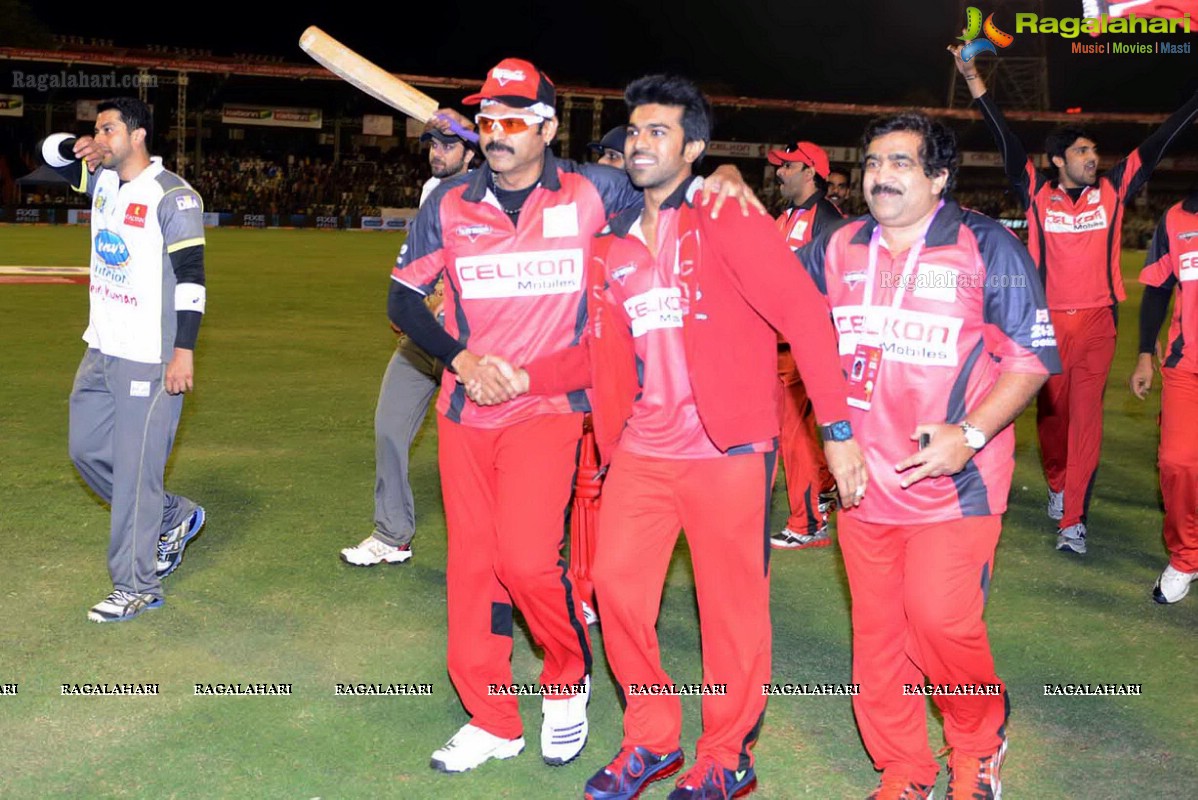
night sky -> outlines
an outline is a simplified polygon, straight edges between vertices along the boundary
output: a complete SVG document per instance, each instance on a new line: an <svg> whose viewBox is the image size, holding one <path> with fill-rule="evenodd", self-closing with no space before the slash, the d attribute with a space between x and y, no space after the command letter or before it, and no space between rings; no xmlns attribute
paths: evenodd
<svg viewBox="0 0 1198 800"><path fill-rule="evenodd" d="M392 72L479 78L504 55L530 58L557 82L616 88L646 72L675 71L698 80L711 93L806 100L945 105L951 61L943 49L962 27L961 3L950 0L907 2L872 0L701 0L697 2L529 0L467 0L433 3L287 3L283 12L251 17L244 13L252 4L213 0L178 7L189 20L185 25L152 13L153 4L94 4L64 1L31 4L33 13L54 33L102 37L124 46L159 44L210 49L215 56L244 52L280 55L299 64L307 60L296 44L302 29L314 23ZM1070 53L1070 40L1046 35L1052 108L1079 107L1096 111L1171 111L1198 87L1198 32L1170 40L1191 43L1192 54L1163 56L1097 56ZM1045 0L1047 15L1080 16L1081 0ZM1031 55L1036 34L1023 34L1003 55ZM996 22L1015 32L1012 14L999 11ZM985 14L998 6L975 0Z"/></svg>

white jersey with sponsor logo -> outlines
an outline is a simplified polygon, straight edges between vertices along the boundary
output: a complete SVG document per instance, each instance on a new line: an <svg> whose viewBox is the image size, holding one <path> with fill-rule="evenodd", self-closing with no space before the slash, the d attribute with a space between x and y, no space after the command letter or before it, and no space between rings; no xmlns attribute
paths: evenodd
<svg viewBox="0 0 1198 800"><path fill-rule="evenodd" d="M91 198L90 310L88 326L83 336L88 345L107 355L144 363L161 363L168 360L173 347L176 325L176 283L169 253L204 243L202 203L198 194L186 181L163 167L160 158L154 156L150 166L129 182L122 183L114 170L100 168L88 176L86 191ZM202 297L196 297L197 311L202 311Z"/></svg>

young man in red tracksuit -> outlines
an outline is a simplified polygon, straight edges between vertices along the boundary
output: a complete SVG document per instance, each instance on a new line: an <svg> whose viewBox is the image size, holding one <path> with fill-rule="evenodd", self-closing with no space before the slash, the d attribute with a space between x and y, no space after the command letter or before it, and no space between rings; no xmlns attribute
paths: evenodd
<svg viewBox="0 0 1198 800"><path fill-rule="evenodd" d="M1152 386L1153 355L1174 287L1179 290L1162 365L1162 396L1159 458L1160 482L1165 511L1164 538L1170 561L1154 586L1154 598L1161 603L1175 603L1185 597L1193 580L1198 577L1198 381L1198 289L1198 192L1170 208L1158 223L1139 281L1146 286L1141 306L1139 360L1131 378L1131 390L1143 400Z"/></svg>
<svg viewBox="0 0 1198 800"><path fill-rule="evenodd" d="M1037 422L1043 467L1049 487L1048 516L1058 522L1056 549L1081 554L1086 553L1088 512L1101 453L1104 390L1115 351L1118 303L1126 298L1120 266L1123 208L1147 181L1171 142L1198 116L1198 92L1129 155L1099 177L1097 147L1086 131L1073 125L1053 131L1044 146L1052 165L1052 179L1039 172L988 93L974 61L962 62L959 47L949 48L1002 153L1008 179L1026 211L1029 232L1028 247L1044 285L1062 362L1062 373L1050 378L1037 401Z"/></svg>
<svg viewBox="0 0 1198 800"><path fill-rule="evenodd" d="M788 343L780 338L778 346L778 371L782 386L782 404L780 454L784 464L790 515L783 529L771 537L771 546L778 549L802 549L829 545L828 515L834 503L834 482L826 464L811 402ZM791 204L777 219L778 227L792 251L796 251L822 233L840 224L844 216L825 196L830 166L826 152L813 142L799 141L781 150L769 151L766 159L777 167L775 175L782 197Z"/></svg>
<svg viewBox="0 0 1198 800"><path fill-rule="evenodd" d="M872 122L864 135L864 194L871 212L802 249L797 255L827 297L848 382L851 423L867 454L871 490L859 507L838 513L838 534L852 597L854 707L863 742L882 778L869 800L924 800L931 797L939 769L927 742L925 679L941 690L935 694L949 747L949 799L993 800L1002 796L999 772L1006 745L1006 696L995 670L982 615L1013 472L1014 431L1010 423L1059 365L1048 310L1033 265L1019 241L997 223L948 200L958 164L955 138L950 130L916 113Z"/></svg>
<svg viewBox="0 0 1198 800"><path fill-rule="evenodd" d="M595 245L586 344L564 355L574 358L529 363L521 375L524 389L549 393L591 383L596 437L604 464L611 464L604 488L592 575L603 611L605 647L611 668L625 693L624 741L614 760L589 779L584 792L590 800L631 800L648 784L680 769L681 703L676 695L645 693L672 683L661 665L656 629L663 583L680 528L685 528L693 563L701 625L704 684L726 686L726 694L703 696L703 726L693 767L679 779L670 800L719 800L746 795L757 785L751 750L760 732L771 656L767 511L779 427L775 329L805 345L794 353L824 428L828 462L846 504L856 504L865 493L863 458L846 420L844 381L835 357L834 336L818 294L764 214L726 214L714 220L695 206L700 181L690 175L710 136L710 108L699 89L684 79L649 75L625 90L631 116L625 153L628 173L645 192L645 209L616 215Z"/></svg>
<svg viewBox="0 0 1198 800"><path fill-rule="evenodd" d="M512 684L513 603L519 607L537 644L544 648L541 748L545 762L557 766L576 758L586 743L591 653L578 597L560 553L587 403L583 389L514 398L488 353L522 364L578 344L586 319L585 273L594 236L612 213L641 204L641 194L621 170L556 158L548 147L557 130L554 84L526 60L506 59L491 70L481 90L463 102L481 104L477 121L485 166L441 184L423 203L393 271L388 310L392 321L447 368L438 402L439 458L447 523L448 669L471 720L430 759L432 768L447 772L467 771L489 760L515 757L525 746L516 696L495 689ZM444 329L439 325L421 300L444 276ZM724 195L744 191L743 182L724 180Z"/></svg>

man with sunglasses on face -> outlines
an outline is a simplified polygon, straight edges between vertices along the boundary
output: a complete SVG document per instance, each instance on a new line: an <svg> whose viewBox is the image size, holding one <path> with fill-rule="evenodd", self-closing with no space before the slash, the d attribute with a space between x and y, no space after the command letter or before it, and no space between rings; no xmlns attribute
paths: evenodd
<svg viewBox="0 0 1198 800"><path fill-rule="evenodd" d="M835 482L828 468L816 424L814 409L788 343L779 339L778 370L782 386L782 410L780 450L785 469L790 514L785 527L771 537L771 547L778 549L801 549L829 546L831 542L828 526L828 516L835 503ZM769 151L766 159L777 168L775 175L782 197L791 205L777 218L777 226L794 252L825 231L831 231L843 221L843 215L825 196L830 166L826 152L810 141L799 141L781 150Z"/></svg>
<svg viewBox="0 0 1198 800"><path fill-rule="evenodd" d="M557 130L554 83L530 62L509 57L491 69L481 90L464 101L481 104L477 120L485 165L469 175L447 180L429 197L416 218L394 269L389 301L390 319L448 367L438 402L439 456L448 533L448 670L470 719L432 758L431 767L446 772L465 772L492 758L512 758L525 747L516 694L511 692L512 606L518 604L536 643L545 650L539 690L543 694L542 757L550 766L571 762L585 746L592 652L578 597L560 553L585 411L590 410L585 391L519 397L497 366L482 358L491 353L519 365L578 344L586 321L585 275L593 236L612 213L641 204L641 195L621 170L558 159L548 148ZM439 327L421 300L445 276L445 329ZM725 192L745 193L742 182L725 180ZM481 387L468 398L466 384Z"/></svg>

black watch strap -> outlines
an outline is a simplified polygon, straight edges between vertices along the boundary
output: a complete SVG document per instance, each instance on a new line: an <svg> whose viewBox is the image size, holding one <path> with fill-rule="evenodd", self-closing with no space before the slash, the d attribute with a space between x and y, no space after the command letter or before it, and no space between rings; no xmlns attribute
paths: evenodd
<svg viewBox="0 0 1198 800"><path fill-rule="evenodd" d="M823 441L843 442L852 439L853 435L851 424L848 420L841 420L819 426Z"/></svg>

